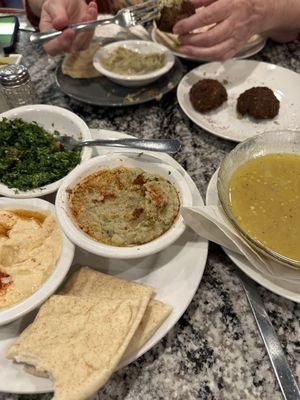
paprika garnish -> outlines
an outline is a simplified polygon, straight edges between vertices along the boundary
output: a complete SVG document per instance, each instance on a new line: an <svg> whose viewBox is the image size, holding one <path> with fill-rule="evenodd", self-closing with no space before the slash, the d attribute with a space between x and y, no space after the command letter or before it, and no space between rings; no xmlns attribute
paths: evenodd
<svg viewBox="0 0 300 400"><path fill-rule="evenodd" d="M2 292L6 290L6 289L12 282L11 276L8 274L0 271L0 294L1 296Z"/></svg>

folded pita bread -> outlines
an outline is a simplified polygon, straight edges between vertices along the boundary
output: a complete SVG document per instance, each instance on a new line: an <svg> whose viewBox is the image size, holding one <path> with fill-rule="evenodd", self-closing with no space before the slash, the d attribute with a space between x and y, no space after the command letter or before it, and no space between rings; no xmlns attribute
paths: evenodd
<svg viewBox="0 0 300 400"><path fill-rule="evenodd" d="M100 47L99 43L91 42L91 43L87 50L80 51L72 54L67 55L64 59L62 63L62 70L63 74L67 75L73 78L92 78L97 77L101 75L95 68L93 65L93 58L96 52Z"/></svg>
<svg viewBox="0 0 300 400"><path fill-rule="evenodd" d="M128 281L117 277L102 273L88 267L79 267L67 280L63 287L60 289L59 294L64 295L80 296L101 297L117 298L117 299L130 297L134 296L143 295L151 297L154 291L152 287L145 285L139 284L133 281Z"/></svg>
<svg viewBox="0 0 300 400"><path fill-rule="evenodd" d="M172 307L169 305L154 299L151 299L149 302L144 315L141 322L136 331L122 359L122 360L126 360L132 356L142 348L154 334L171 313Z"/></svg>
<svg viewBox="0 0 300 400"><path fill-rule="evenodd" d="M104 385L116 368L121 359L143 316L150 297L141 295L132 298L112 299L71 296L52 296L41 308L35 320L7 350L6 354L8 358L33 366L39 374L47 373L54 381L55 389L54 400L84 400L95 393L98 389Z"/></svg>
<svg viewBox="0 0 300 400"><path fill-rule="evenodd" d="M148 295L154 293L151 287L104 274L87 267L81 267L70 277L65 285L60 292L62 294L76 296L84 296L101 297L105 296L111 298L125 298L136 295L138 293ZM142 321L134 335L127 349L123 359L131 356L139 350L153 335L173 310L171 306L154 299L150 299Z"/></svg>

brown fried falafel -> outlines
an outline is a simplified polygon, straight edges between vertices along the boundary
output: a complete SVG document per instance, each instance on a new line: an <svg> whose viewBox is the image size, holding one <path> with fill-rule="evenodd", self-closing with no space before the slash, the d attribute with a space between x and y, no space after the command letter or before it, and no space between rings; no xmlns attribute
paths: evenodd
<svg viewBox="0 0 300 400"><path fill-rule="evenodd" d="M181 1L175 2L171 5L165 5L161 8L160 13L160 18L156 21L158 29L162 31L172 33L174 25L179 21L188 17L195 13L195 8L189 0L185 0Z"/></svg>
<svg viewBox="0 0 300 400"><path fill-rule="evenodd" d="M189 94L190 100L195 110L202 113L211 111L221 106L227 99L227 92L225 88L221 83L216 80L212 79L203 79L194 84L191 88Z"/></svg>
<svg viewBox="0 0 300 400"><path fill-rule="evenodd" d="M277 99L272 90L267 87L254 87L247 90L240 95L237 102L237 112L242 115L248 114L254 118L260 120L271 119L278 115L280 104L279 100Z"/></svg>

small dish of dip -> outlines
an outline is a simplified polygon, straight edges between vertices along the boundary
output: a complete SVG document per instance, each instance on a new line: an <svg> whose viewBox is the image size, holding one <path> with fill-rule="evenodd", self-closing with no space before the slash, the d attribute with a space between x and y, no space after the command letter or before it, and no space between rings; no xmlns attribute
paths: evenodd
<svg viewBox="0 0 300 400"><path fill-rule="evenodd" d="M149 255L160 251L174 242L185 231L185 224L179 212L181 205L192 205L192 195L188 186L181 173L161 159L149 153L140 153L136 151L132 151L124 153L115 153L94 158L75 169L60 188L56 198L56 209L58 218L66 235L78 246L94 254L114 258L135 258Z"/></svg>
<svg viewBox="0 0 300 400"><path fill-rule="evenodd" d="M39 199L22 199L0 198L0 326L9 323L33 310L54 293L65 277L72 263L75 249L73 245L62 232L55 214L55 207L47 201Z"/></svg>
<svg viewBox="0 0 300 400"><path fill-rule="evenodd" d="M126 40L117 42L111 43L99 49L95 54L93 63L95 68L102 74L112 81L120 85L128 87L141 86L149 84L158 79L169 71L173 66L175 62L175 57L167 48L159 44L150 41L134 40Z"/></svg>

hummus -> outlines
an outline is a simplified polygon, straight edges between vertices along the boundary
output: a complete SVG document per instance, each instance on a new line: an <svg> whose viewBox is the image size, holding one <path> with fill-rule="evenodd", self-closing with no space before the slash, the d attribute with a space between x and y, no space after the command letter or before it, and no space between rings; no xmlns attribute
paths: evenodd
<svg viewBox="0 0 300 400"><path fill-rule="evenodd" d="M38 290L54 269L57 261L61 253L62 243L61 232L55 217L51 214L43 214L26 210L0 210L0 310L10 307L28 297Z"/></svg>
<svg viewBox="0 0 300 400"><path fill-rule="evenodd" d="M160 176L146 172L139 168L131 168L120 167L111 169L105 169L88 176L76 185L70 192L69 203L72 214L80 229L97 241L116 246L132 246L147 243L159 237L171 227L179 212L180 202L177 191L172 183Z"/></svg>

